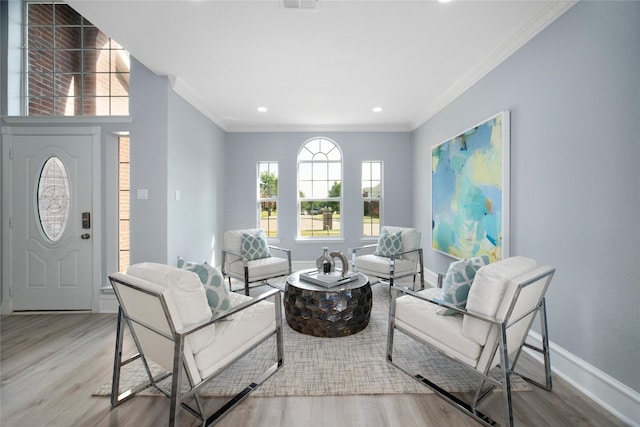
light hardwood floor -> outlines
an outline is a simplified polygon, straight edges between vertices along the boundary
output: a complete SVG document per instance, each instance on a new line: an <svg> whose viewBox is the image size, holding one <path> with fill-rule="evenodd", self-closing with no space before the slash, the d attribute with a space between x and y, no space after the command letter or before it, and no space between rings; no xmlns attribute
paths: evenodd
<svg viewBox="0 0 640 427"><path fill-rule="evenodd" d="M108 314L32 314L1 316L0 363L1 384L0 393L0 423L3 427L26 426L133 426L138 427L167 425L169 399L160 397L137 397L112 410L108 397L95 397L91 395L99 386L109 381L112 367L116 316ZM349 426L473 426L480 425L433 394L420 395L405 395L267 398L250 396L220 422L220 426L318 427ZM534 387L534 391L514 393L514 405L517 426L621 426L625 425L555 376L552 394ZM501 399L492 396L483 406L488 414L501 421ZM183 411L180 415L180 426L198 425L191 416ZM215 399L207 399L209 407L217 403ZM530 367L536 364L531 360L523 360Z"/></svg>

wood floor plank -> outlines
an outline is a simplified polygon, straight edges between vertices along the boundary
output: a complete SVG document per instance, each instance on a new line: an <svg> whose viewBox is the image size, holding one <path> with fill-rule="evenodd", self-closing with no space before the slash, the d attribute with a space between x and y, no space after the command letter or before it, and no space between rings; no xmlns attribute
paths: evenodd
<svg viewBox="0 0 640 427"><path fill-rule="evenodd" d="M90 396L100 385L110 380L115 338L115 314L34 314L0 316L0 424L4 427L39 426L81 426L138 427L167 425L169 410L169 399L157 397L137 397L115 408L111 408L108 397ZM476 422L433 394L397 395L260 397L249 396L218 424L223 427L318 427L349 426L399 427L422 426L478 426ZM514 408L517 426L579 426L618 427L624 424L559 378L554 377L554 391L550 393L536 388L530 392L514 393ZM502 401L497 394L486 401L486 411L501 420ZM180 416L180 426L196 426L197 421L183 411ZM524 358L521 362L525 368L536 368L536 361ZM205 399L207 408L216 407L220 399Z"/></svg>

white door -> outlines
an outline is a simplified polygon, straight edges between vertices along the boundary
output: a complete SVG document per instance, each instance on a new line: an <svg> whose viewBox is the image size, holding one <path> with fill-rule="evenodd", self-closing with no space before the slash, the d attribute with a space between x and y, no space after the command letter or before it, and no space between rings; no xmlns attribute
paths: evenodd
<svg viewBox="0 0 640 427"><path fill-rule="evenodd" d="M54 129L48 132L33 130L34 134L17 134L3 135L3 152L9 154L10 203L8 209L10 217L9 228L10 240L9 283L13 310L91 310L94 290L93 262L94 258L93 230L95 226L93 212L94 158L95 128L63 130ZM30 133L25 129L13 128L22 133Z"/></svg>

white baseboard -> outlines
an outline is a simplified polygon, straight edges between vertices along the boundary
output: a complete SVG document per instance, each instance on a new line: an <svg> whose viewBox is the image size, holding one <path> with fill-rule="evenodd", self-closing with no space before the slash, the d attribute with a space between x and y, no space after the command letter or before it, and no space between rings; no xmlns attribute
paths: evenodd
<svg viewBox="0 0 640 427"><path fill-rule="evenodd" d="M552 372L560 377L615 416L631 426L640 426L640 394L627 386L559 346L550 341L550 355ZM529 339L532 344L541 347L541 335L532 331L529 334ZM525 348L528 354L543 364L542 354Z"/></svg>
<svg viewBox="0 0 640 427"><path fill-rule="evenodd" d="M2 300L2 304L0 306L0 314L4 315L8 315L13 313L13 299L9 297L6 298Z"/></svg>
<svg viewBox="0 0 640 427"><path fill-rule="evenodd" d="M425 269L424 272L424 278L425 282L429 283L431 286L436 287L437 285L438 278L438 274L432 271Z"/></svg>
<svg viewBox="0 0 640 427"><path fill-rule="evenodd" d="M115 295L116 294L102 294L99 298L98 307L99 305L98 312L101 313L118 313L119 304Z"/></svg>

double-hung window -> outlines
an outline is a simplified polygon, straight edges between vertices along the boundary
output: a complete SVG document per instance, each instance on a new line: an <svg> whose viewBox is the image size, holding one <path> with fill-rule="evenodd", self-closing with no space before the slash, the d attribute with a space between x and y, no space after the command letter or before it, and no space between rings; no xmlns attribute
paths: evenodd
<svg viewBox="0 0 640 427"><path fill-rule="evenodd" d="M304 143L298 154L298 238L343 237L341 232L342 226L341 216L342 208L342 155L339 147L335 142L325 138L314 138Z"/></svg>
<svg viewBox="0 0 640 427"><path fill-rule="evenodd" d="M361 183L363 210L363 238L379 236L380 228L382 221L382 214L381 210L383 189L382 184L383 163L380 161L362 161L362 174Z"/></svg>
<svg viewBox="0 0 640 427"><path fill-rule="evenodd" d="M266 236L273 238L278 237L278 167L278 162L260 161L257 168L258 172L258 228L262 228L265 232Z"/></svg>

